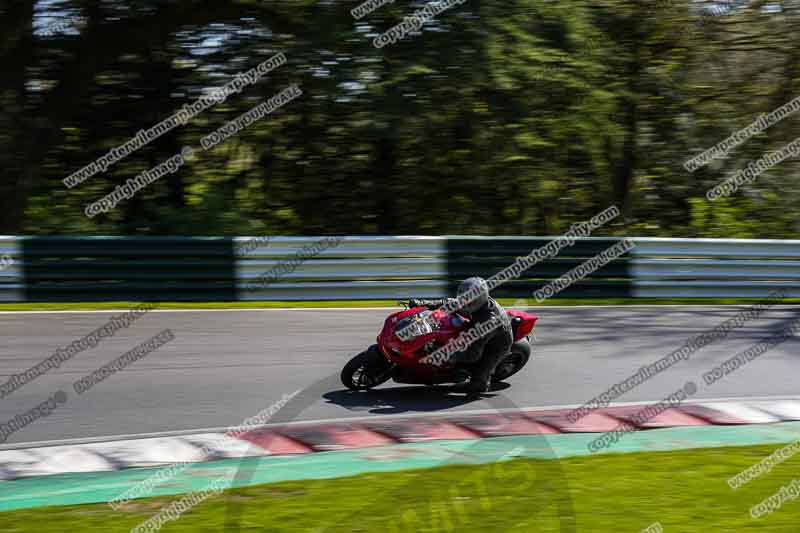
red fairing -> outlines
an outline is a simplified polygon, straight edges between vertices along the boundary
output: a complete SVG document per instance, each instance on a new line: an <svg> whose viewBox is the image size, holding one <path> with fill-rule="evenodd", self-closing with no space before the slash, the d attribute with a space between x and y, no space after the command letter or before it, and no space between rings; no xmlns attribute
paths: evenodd
<svg viewBox="0 0 800 533"><path fill-rule="evenodd" d="M468 321L458 315L449 315L441 310L434 310L428 320L439 325L431 333L419 336L406 341L401 340L395 333L398 322L405 318L413 316L428 310L422 307L417 307L390 315L386 320L383 328L377 339L377 344L386 357L392 362L413 361L420 359L432 351L422 349L433 341L437 347L442 346L456 337L465 327Z"/></svg>
<svg viewBox="0 0 800 533"><path fill-rule="evenodd" d="M520 340L530 334L534 327L536 322L540 318L536 315L534 315L520 311L514 310L508 310L507 312L510 317L521 319L521 323L514 329L514 342Z"/></svg>

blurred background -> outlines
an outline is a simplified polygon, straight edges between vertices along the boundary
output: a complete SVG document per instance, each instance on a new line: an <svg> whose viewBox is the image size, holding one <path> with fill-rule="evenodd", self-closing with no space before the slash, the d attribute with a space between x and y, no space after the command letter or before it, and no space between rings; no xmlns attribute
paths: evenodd
<svg viewBox="0 0 800 533"><path fill-rule="evenodd" d="M798 161L788 159L730 197L708 202L705 192L754 160L800 137L798 116L792 115L712 163L690 174L683 162L800 95L800 1L593 0L589 2L536 0L469 1L449 9L403 40L378 50L371 41L426 3L393 2L356 21L351 12L359 1L165 0L0 0L0 211L0 234L180 235L461 234L486 235L554 235L614 204L624 213L596 235L748 238L797 238L800 227ZM70 190L62 180L202 96L281 51L287 55L287 64ZM196 156L177 172L163 177L107 213L88 219L83 209L129 179L177 154L183 146L196 147ZM304 94L208 152L200 151L200 139L295 82Z"/></svg>

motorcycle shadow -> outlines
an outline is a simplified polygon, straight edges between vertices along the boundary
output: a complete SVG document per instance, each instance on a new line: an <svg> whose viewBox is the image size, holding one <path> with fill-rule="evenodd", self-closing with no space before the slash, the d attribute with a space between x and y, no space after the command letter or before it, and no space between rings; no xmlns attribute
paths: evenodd
<svg viewBox="0 0 800 533"><path fill-rule="evenodd" d="M345 389L328 392L322 395L326 402L338 405L352 411L364 411L374 414L389 415L416 412L431 412L453 408L477 402L494 397L494 393L509 388L509 384L501 382L493 384L490 392L484 394L477 398L468 398L466 394L454 391L451 386L402 386L364 391L354 391Z"/></svg>

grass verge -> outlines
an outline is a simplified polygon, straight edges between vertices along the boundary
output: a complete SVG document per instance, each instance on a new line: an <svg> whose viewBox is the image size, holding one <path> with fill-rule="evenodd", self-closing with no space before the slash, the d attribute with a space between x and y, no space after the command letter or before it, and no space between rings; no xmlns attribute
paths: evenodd
<svg viewBox="0 0 800 533"><path fill-rule="evenodd" d="M503 306L512 307L582 306L593 305L613 305L617 306L636 305L747 305L763 301L763 298L651 298L585 299L551 299L538 304L534 299L508 299L502 298L498 300ZM356 308L379 307L398 307L397 300L360 300L358 301L302 301L222 302L162 302L160 309L259 309L282 308ZM84 303L0 303L0 311L18 311L108 310L128 309L139 302L86 302ZM800 305L800 298L787 298L780 304Z"/></svg>
<svg viewBox="0 0 800 533"><path fill-rule="evenodd" d="M791 458L768 473L734 491L725 481L768 455L780 446L747 447L604 455L563 459L559 463L525 459L480 466L456 466L327 480L288 482L237 489L209 498L162 528L165 533L266 531L287 533L306 532L392 533L397 532L521 532L636 533L658 522L665 532L698 533L747 532L796 533L800 519L800 501L786 501L774 512L758 519L750 518L749 509L791 482L800 465L799 457ZM93 533L126 533L180 497L138 500L117 513L104 504L14 511L0 514L3 533L62 533L69 530ZM238 512L237 528L227 520ZM553 482L556 472L561 472L563 482ZM567 528L565 520L573 520L574 528Z"/></svg>

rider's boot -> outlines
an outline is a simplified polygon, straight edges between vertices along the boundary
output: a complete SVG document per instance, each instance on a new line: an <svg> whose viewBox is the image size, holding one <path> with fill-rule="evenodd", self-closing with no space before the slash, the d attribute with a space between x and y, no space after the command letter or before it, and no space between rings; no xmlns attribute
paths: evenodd
<svg viewBox="0 0 800 533"><path fill-rule="evenodd" d="M458 385L462 385L470 381L473 375L467 370L463 368L457 368L455 371L455 383L458 387Z"/></svg>
<svg viewBox="0 0 800 533"><path fill-rule="evenodd" d="M500 359L504 352L499 352L486 355L471 368L472 374L471 378L465 389L469 396L476 397L489 391L491 387L491 378Z"/></svg>

